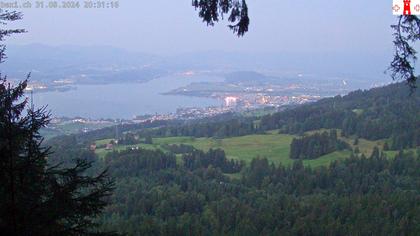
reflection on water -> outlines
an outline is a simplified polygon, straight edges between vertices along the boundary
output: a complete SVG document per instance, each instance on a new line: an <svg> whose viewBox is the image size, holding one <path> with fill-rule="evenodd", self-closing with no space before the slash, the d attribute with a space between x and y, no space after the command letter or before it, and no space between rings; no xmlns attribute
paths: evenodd
<svg viewBox="0 0 420 236"><path fill-rule="evenodd" d="M221 105L222 102L214 99L167 95L161 94L171 90L188 84L193 82L216 81L221 81L222 79L218 77L202 76L187 77L181 76L169 76L153 80L146 83L128 84L91 85L83 85L77 86L77 89L65 92L50 92L34 94L34 101L37 106L43 105L47 105L53 116L62 116L73 117L77 116L93 118L132 118L136 115L150 114L161 113L159 114L174 112L177 108L184 107L204 107L208 106Z"/></svg>

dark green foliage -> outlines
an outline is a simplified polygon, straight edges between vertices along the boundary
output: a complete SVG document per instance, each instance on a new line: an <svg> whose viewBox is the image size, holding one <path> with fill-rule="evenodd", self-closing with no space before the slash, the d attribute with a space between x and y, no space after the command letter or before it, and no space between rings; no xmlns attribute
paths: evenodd
<svg viewBox="0 0 420 236"><path fill-rule="evenodd" d="M47 159L51 153L49 148L42 145L43 139L38 131L49 123L49 115L44 108L36 109L32 106L28 106L28 101L23 97L27 84L27 79L20 83L15 87L11 86L4 76L0 76L0 211L0 231L2 235L100 235L105 233L97 233L95 229L95 219L102 211L106 204L105 198L110 196L113 185L105 171L94 177L87 176L86 172L91 166L91 160L78 160L76 165L70 168L61 168L60 165L48 166ZM21 19L20 13L0 10L0 24L6 25L7 21L13 21ZM0 32L0 41L12 34L25 32L22 30L2 30ZM5 46L0 44L0 63L5 59Z"/></svg>
<svg viewBox="0 0 420 236"><path fill-rule="evenodd" d="M6 235L88 235L93 233L94 220L104 208L106 204L105 198L109 196L113 186L105 171L94 177L85 176L85 171L91 167L91 162L87 160L79 160L75 166L70 168L63 168L59 166L47 167L47 157L50 153L49 149L41 146L43 140L39 133L40 129L48 124L49 116L42 108L37 110L31 108L27 110L27 101L22 99L27 82L22 82L16 87L12 87L3 79L0 83L0 178L1 184L0 189L0 231Z"/></svg>
<svg viewBox="0 0 420 236"><path fill-rule="evenodd" d="M349 148L348 144L343 141L338 139L336 130L331 130L330 133L326 132L321 133L317 133L310 135L305 136L301 138L293 139L292 144L291 142L290 157L292 159L315 159L324 155L331 153L335 151L344 149Z"/></svg>
<svg viewBox="0 0 420 236"><path fill-rule="evenodd" d="M388 142L385 142L383 146L383 150L386 151L390 150L389 149L389 147Z"/></svg>
<svg viewBox="0 0 420 236"><path fill-rule="evenodd" d="M191 153L195 151L196 150L193 146L184 144L178 144L180 145L175 144L171 144L169 145L162 145L163 148L175 154L180 154Z"/></svg>
<svg viewBox="0 0 420 236"><path fill-rule="evenodd" d="M191 152L183 155L183 159L184 167L190 170L193 170L201 168L208 168L210 165L216 168L220 168L223 173L235 173L239 172L244 164L238 161L234 160L229 160L227 159L224 151L220 149L211 149L206 153L199 150L194 150Z"/></svg>
<svg viewBox="0 0 420 236"><path fill-rule="evenodd" d="M209 118L190 121L175 120L165 121L159 121L147 122L139 124L122 124L118 126L119 133L130 133L133 137L137 136L144 140L144 137L151 135L154 137L181 136L211 137L217 133L221 136L228 137L236 136L258 132L253 124L252 118L244 119L233 113L228 113ZM86 133L57 137L51 139L47 141L47 144L51 146L60 146L63 140L71 138L78 144L83 143L87 145L91 144L93 140L104 139L111 139L116 138L116 127L108 127L102 129L91 131ZM128 142L142 143L129 138ZM124 135L121 139L125 139Z"/></svg>
<svg viewBox="0 0 420 236"><path fill-rule="evenodd" d="M129 132L125 134L119 139L118 140L118 144L123 145L130 145L139 144L140 142L140 137L130 132Z"/></svg>
<svg viewBox="0 0 420 236"><path fill-rule="evenodd" d="M45 143L51 146L59 146L63 145L63 140L70 139L74 139L74 144L86 143L86 145L91 144L92 140L103 139L112 139L116 138L116 127L108 127L102 129L91 131L86 133L63 136L53 138L49 140ZM138 130L161 127L166 126L171 124L176 125L174 124L180 125L179 121L156 121L152 122L148 122L139 124L124 124L117 126L120 133L128 132L128 131L132 132L134 130Z"/></svg>
<svg viewBox="0 0 420 236"><path fill-rule="evenodd" d="M153 140L151 135L150 134L146 136L145 139L145 144L153 144Z"/></svg>
<svg viewBox="0 0 420 236"><path fill-rule="evenodd" d="M148 126L140 129L136 134L143 137L149 135L156 137L184 136L225 138L260 133L271 130L278 129L283 133L296 134L300 135L308 131L322 129L341 129L341 136L346 137L354 136L370 140L375 140L391 138L390 149L395 150L402 148L414 148L420 144L420 91L416 90L410 97L408 89L405 85L400 83L364 91L356 91L342 97L327 98L314 103L292 108L257 119L261 122L255 122L257 118L241 118L204 121L181 123L171 123L161 124L160 128L152 129ZM97 139L109 138L114 136L102 136ZM150 125L158 128L159 124L150 124ZM79 137L84 139L84 134Z"/></svg>
<svg viewBox="0 0 420 236"><path fill-rule="evenodd" d="M40 222L41 229L42 234L47 235L47 232L52 235L62 234L63 235L111 235L110 233L96 232L94 230L97 225L95 218L99 216L108 204L106 198L110 196L114 188L114 183L108 176L107 170L94 177L87 176L86 174L93 164L85 160L79 159L74 167L64 169L56 167L48 169L48 174L45 185L46 191L44 194L46 208L38 215ZM28 232L38 232L32 229Z"/></svg>
<svg viewBox="0 0 420 236"><path fill-rule="evenodd" d="M392 138L391 148L397 150L400 148L413 148L420 145L420 91L416 90L410 97L407 87L401 83L387 86L366 91L355 91L343 97L339 96L332 98L321 100L315 103L306 105L291 109L271 115L265 116L261 119L260 129L264 130L279 129L283 132L293 134L299 134L307 131L320 129L324 128L329 129L341 129L344 136L356 135L358 137L370 140L377 140L387 138Z"/></svg>
<svg viewBox="0 0 420 236"><path fill-rule="evenodd" d="M371 158L379 158L380 156L380 152L378 148L378 147L375 146L370 157Z"/></svg>
<svg viewBox="0 0 420 236"><path fill-rule="evenodd" d="M356 137L353 143L353 145L358 145L359 143L359 138Z"/></svg>
<svg viewBox="0 0 420 236"><path fill-rule="evenodd" d="M241 136L249 134L257 133L260 131L254 126L253 120L249 119L227 119L229 120L215 121L206 121L193 123L189 123L182 125L170 125L157 129L142 131L139 132L140 135L152 135L156 137L188 136L197 137L207 137L224 138L228 137Z"/></svg>
<svg viewBox="0 0 420 236"><path fill-rule="evenodd" d="M110 171L117 182L117 188L112 198L112 203L100 220L103 230L115 230L132 235L321 235L419 235L420 203L420 160L417 154L402 151L394 158L384 157L377 147L367 159L364 154L352 154L349 159L333 163L329 166L314 169L304 166L300 159L291 166L275 166L264 158L256 158L247 166L228 160L221 150L203 152L186 145L166 145L165 151L131 150L110 153L100 165L109 165ZM158 128L133 130L134 134L143 137L150 135L154 137L174 135L204 137L224 135L231 136L253 133L279 128L282 132L301 133L313 129L328 128L333 130L325 135L320 134L315 140L329 140L318 145L308 145L307 152L318 149L331 151L333 140L338 141L338 133L333 129L342 128L347 136L375 139L386 137L391 143L405 142L416 143L407 134L411 132L418 135L418 104L413 96L408 99L405 85L398 84L366 92L357 92L344 97L338 97L284 111L262 119L261 126L255 126L252 119L231 119L216 121L172 124ZM87 148L78 135L61 141L55 140L63 152L77 148ZM177 165L175 153L184 155ZM73 152L73 155L90 155Z"/></svg>
<svg viewBox="0 0 420 236"><path fill-rule="evenodd" d="M110 172L116 176L128 174L134 176L138 175L144 172L149 172L158 171L162 169L173 168L176 166L176 157L172 154L167 154L161 151L154 151L142 149L137 150L129 150L118 152L112 152L107 154L105 158L105 166L111 166Z"/></svg>
<svg viewBox="0 0 420 236"><path fill-rule="evenodd" d="M420 160L411 153L401 153L394 159L388 159L381 156L373 158L355 157L339 162L335 162L327 168L312 169L303 166L302 162L297 162L290 167L270 165L266 159L256 159L242 171L242 177L236 181L223 176L221 171L211 165L206 168L193 168L193 170L177 167L166 168L150 172L119 171L114 173L118 180L118 187L113 198L114 204L107 208L106 213L102 218L103 228L125 232L129 235L327 235L391 235L396 234L415 235L419 233L420 208L419 199ZM124 159L110 164L110 169L122 168L121 163L128 161ZM126 168L132 168L127 163Z"/></svg>
<svg viewBox="0 0 420 236"><path fill-rule="evenodd" d="M5 24L6 26L8 22L10 22L16 21L22 19L22 15L20 12L12 11L6 11L2 9L0 9L0 24L4 26ZM4 42L5 38L14 34L18 34L23 33L26 31L22 29L2 29L4 28L0 29L0 42ZM3 43L1 46L0 44L0 63L3 63L6 58L6 53L5 55L6 47Z"/></svg>
<svg viewBox="0 0 420 236"><path fill-rule="evenodd" d="M415 63L417 59L417 53L414 47L415 43L420 40L420 19L415 15L402 15L398 17L398 24L390 26L394 29L394 38L395 51L394 58L389 68L391 75L394 80L405 80L408 84L413 89L417 87L417 79L418 75L415 74Z"/></svg>

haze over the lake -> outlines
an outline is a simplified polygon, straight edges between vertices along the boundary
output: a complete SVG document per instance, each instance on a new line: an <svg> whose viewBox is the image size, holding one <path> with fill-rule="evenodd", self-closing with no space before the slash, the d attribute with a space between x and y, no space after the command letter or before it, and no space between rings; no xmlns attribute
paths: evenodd
<svg viewBox="0 0 420 236"><path fill-rule="evenodd" d="M251 21L250 30L244 37L239 39L231 33L226 26L228 22L224 21L213 27L206 27L191 4L191 0L160 0L146 1L120 0L120 9L35 9L23 10L24 19L13 25L26 28L28 33L12 38L11 43L16 44L40 43L50 45L107 45L137 51L163 55L202 51L279 52L301 52L360 53L364 55L375 54L392 55L392 32L389 26L397 20L392 14L390 1L367 1L363 0L343 1L334 1L320 0L314 1L292 0L248 0Z"/></svg>
<svg viewBox="0 0 420 236"><path fill-rule="evenodd" d="M202 76L193 78L184 76L169 76L155 79L146 83L130 83L77 86L76 89L64 92L54 91L55 92L34 93L34 102L39 106L43 106L47 105L54 115L60 117L76 117L78 116L97 119L102 118L116 118L131 119L139 115L149 115L175 113L178 108L195 107L222 106L223 102L219 100L211 98L191 97L184 96L162 95L171 90L188 84L192 81L220 81L221 78Z"/></svg>
<svg viewBox="0 0 420 236"><path fill-rule="evenodd" d="M87 9L82 6L78 9L20 9L24 15L23 20L10 24L9 28L24 28L29 32L7 39L9 58L0 70L15 78L22 78L32 70L32 81L51 84L57 81L91 76L90 83L115 83L144 80L190 71L224 72L248 70L288 77L291 84L296 77L304 75L336 80L357 88L367 88L375 84L385 84L391 82L390 76L383 74L392 59L393 49L392 26L397 20L392 14L390 1L357 1L247 0L251 22L249 32L239 39L229 30L227 21L221 21L213 27L207 27L191 4L191 0L159 0L147 1L119 0L120 7L116 9ZM165 80L165 87L146 87L162 80L158 80L141 85L119 85L91 87L82 87L78 84L79 91L45 93L36 96L41 104L49 104L55 115L98 117L130 117L143 114L173 112L177 107L217 105L219 101L206 98L166 97L160 94L179 87L179 80ZM137 68L134 72L123 74L109 74L114 65L116 71ZM141 70L150 66L155 70L147 74ZM77 99L85 100L82 107ZM110 81L118 77L119 81ZM362 87L360 81L366 82ZM118 100L111 97L118 96Z"/></svg>

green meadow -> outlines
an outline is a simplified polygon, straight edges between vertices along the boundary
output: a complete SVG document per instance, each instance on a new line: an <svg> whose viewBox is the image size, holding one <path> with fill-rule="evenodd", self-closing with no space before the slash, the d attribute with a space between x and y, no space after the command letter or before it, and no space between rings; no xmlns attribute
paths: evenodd
<svg viewBox="0 0 420 236"><path fill-rule="evenodd" d="M242 160L249 163L254 157L265 157L272 162L277 164L279 163L288 164L293 162L289 158L290 143L295 136L282 134L270 133L271 134L257 135L251 135L239 137L227 138L223 139L207 138L179 137L153 138L153 144L121 145L115 146L114 150L123 150L134 147L161 149L163 144L184 144L191 145L198 149L206 151L212 148L214 149L219 148L223 149L228 157L234 159ZM96 150L97 156L104 157L108 151L103 148ZM112 139L107 139L103 140L99 140L95 143L98 145L109 143Z"/></svg>
<svg viewBox="0 0 420 236"><path fill-rule="evenodd" d="M295 161L289 158L290 144L296 136L292 135L280 134L276 130L263 134L259 134L227 138L222 139L210 138L178 137L153 138L153 144L120 145L116 145L113 149L118 151L130 148L158 149L165 150L162 146L166 144L184 144L191 145L198 149L205 151L219 148L224 150L228 158L233 159L242 160L248 163L253 159L257 157L262 157L267 158L271 163L277 164L290 165ZM303 160L304 164L313 167L327 165L332 161L344 159L350 156L351 153L348 149L343 151L337 151L313 160ZM376 145L381 149L385 141L371 141L363 139L359 139L358 145L353 145L354 139L348 138L340 138L350 144L352 148L358 147L361 153L369 156ZM96 150L96 154L100 157L104 157L110 151L101 148ZM109 143L111 139L99 140L95 143L101 145ZM396 152L388 151L388 156L393 157ZM180 154L177 160L181 160Z"/></svg>

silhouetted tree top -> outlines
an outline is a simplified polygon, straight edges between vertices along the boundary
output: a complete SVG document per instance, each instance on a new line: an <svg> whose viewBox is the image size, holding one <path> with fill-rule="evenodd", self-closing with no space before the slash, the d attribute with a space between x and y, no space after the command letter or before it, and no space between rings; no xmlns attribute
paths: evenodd
<svg viewBox="0 0 420 236"><path fill-rule="evenodd" d="M420 40L420 20L417 16L413 15L405 15L400 17L399 15L397 24L391 26L394 30L394 38L395 51L394 58L390 65L389 70L391 73L391 77L395 80L405 80L411 88L416 88L416 84L418 75L415 74L415 63L417 59L417 53L413 46L417 42Z"/></svg>
<svg viewBox="0 0 420 236"><path fill-rule="evenodd" d="M96 220L106 206L114 188L113 180L108 176L107 170L101 172L93 177L86 175L87 170L92 167L92 162L84 159L77 159L74 167L66 168L59 164L54 166L48 164L48 157L52 154L49 148L43 145L44 139L40 133L41 129L47 126L50 120L50 115L44 107L35 109L33 105L28 106L28 100L25 95L29 77L15 86L11 85L5 76L0 73L0 211L0 229L1 235L14 235L18 236L35 235L113 235L106 233L98 232ZM3 42L6 36L26 32L21 29L0 29L0 63L5 59L5 46ZM0 10L0 24L6 27L7 23L23 18L20 13Z"/></svg>
<svg viewBox="0 0 420 236"><path fill-rule="evenodd" d="M5 11L1 9L0 10L0 24L1 26L5 26L9 22L11 22L22 19L22 15L20 12L12 11ZM0 30L0 42L2 42L6 39L4 38L13 34L23 33L26 31L23 29L3 29L3 27ZM0 44L0 63L4 62L6 58L5 52L6 48L5 44Z"/></svg>
<svg viewBox="0 0 420 236"><path fill-rule="evenodd" d="M411 88L416 88L417 77L414 66L417 59L416 55L417 53L413 46L415 42L420 41L420 19L414 15L404 15L398 17L398 21L397 24L391 26L394 30L394 38L395 52L394 57L388 69L391 73L392 80L401 80L406 81ZM212 26L217 22L224 19L224 16L228 15L229 27L238 37L242 36L248 31L250 20L248 14L248 8L245 0L193 0L192 5L199 10L199 16L208 25Z"/></svg>
<svg viewBox="0 0 420 236"><path fill-rule="evenodd" d="M245 0L193 0L192 4L195 8L199 10L199 15L207 25L213 26L217 22L222 19L227 15L230 23L229 28L238 36L243 36L248 30L249 23L250 21L248 15L248 8Z"/></svg>

